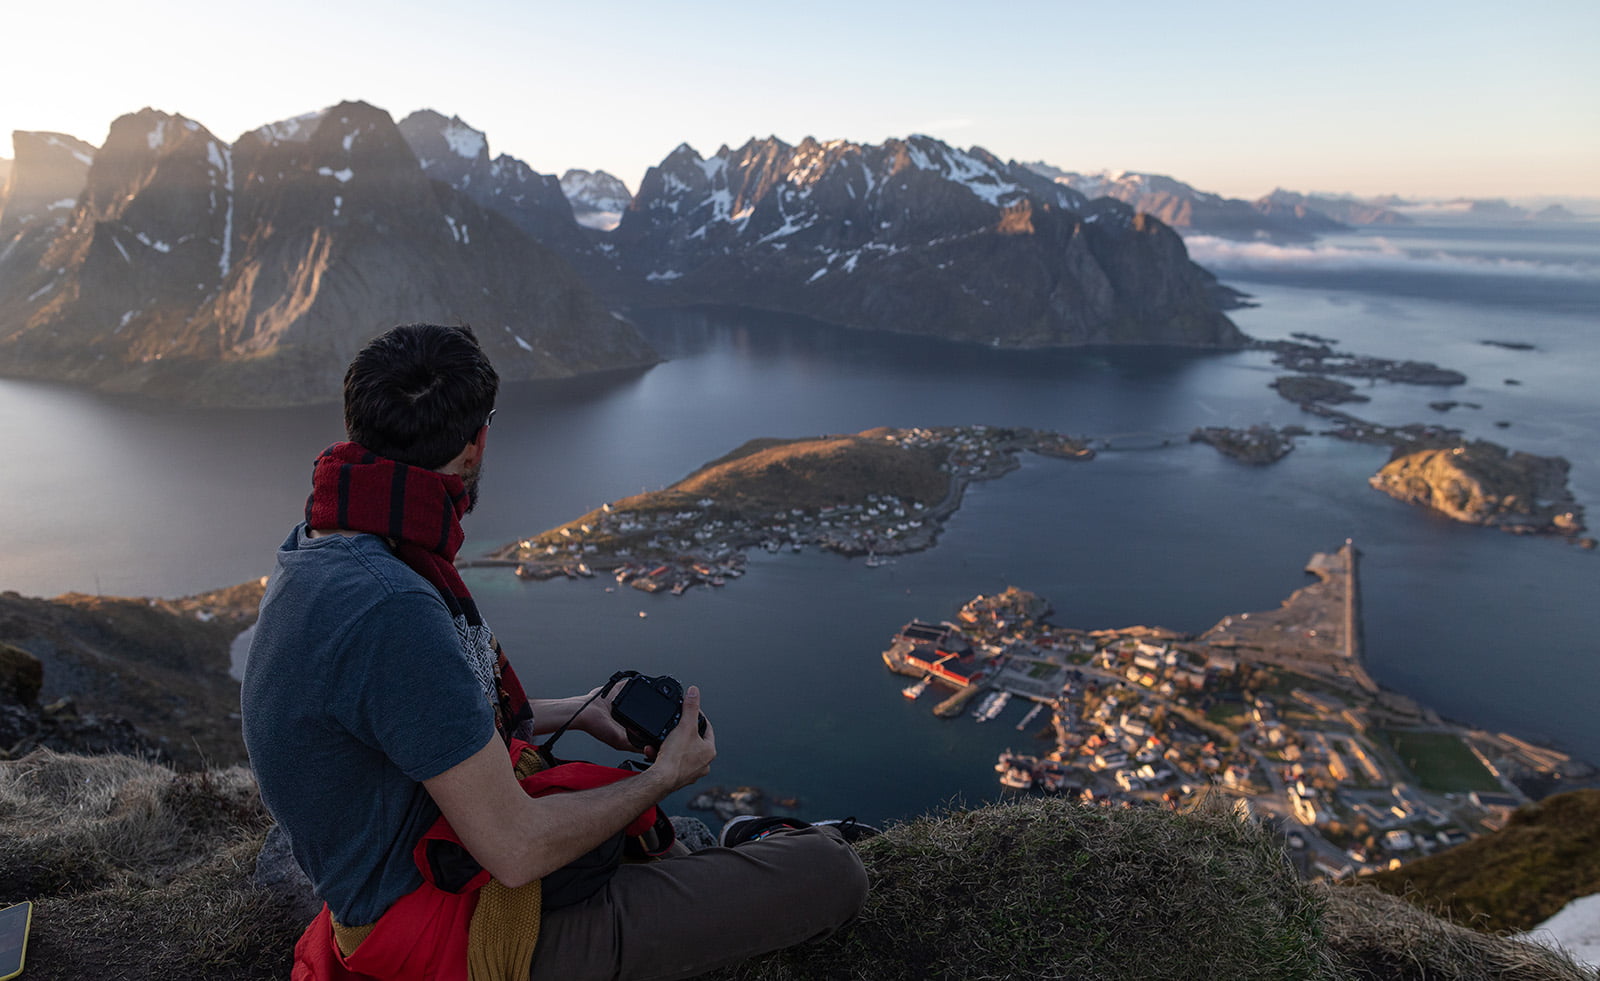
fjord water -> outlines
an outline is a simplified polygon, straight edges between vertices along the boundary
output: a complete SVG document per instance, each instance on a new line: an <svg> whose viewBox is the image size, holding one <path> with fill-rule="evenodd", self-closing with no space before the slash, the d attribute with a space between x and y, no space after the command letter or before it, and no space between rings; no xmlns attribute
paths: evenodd
<svg viewBox="0 0 1600 981"><path fill-rule="evenodd" d="M588 688L625 666L701 684L722 751L710 781L800 795L807 816L906 817L952 799L993 799L995 751L1029 746L1015 706L993 724L933 720L930 697L908 704L876 655L906 619L949 617L970 596L1016 584L1050 598L1060 624L1088 628L1147 623L1200 631L1227 614L1272 607L1305 581L1305 559L1353 536L1363 553L1368 662L1378 680L1460 720L1545 739L1600 761L1600 724L1590 706L1600 682L1600 556L1559 543L1457 525L1394 502L1366 485L1386 451L1313 437L1271 468L1246 468L1184 439L1195 425L1317 424L1265 387L1277 373L1263 353L1009 352L843 330L756 313L676 312L643 318L644 329L670 360L644 373L562 384L509 386L499 402L480 510L467 519L470 554L525 536L623 495L663 486L752 437L851 432L877 425L1023 425L1112 438L1114 448L1088 464L1027 457L1020 472L972 488L935 549L878 568L816 552L753 555L749 574L722 590L650 597L603 580L525 584L501 570L473 570L467 579L531 689L555 695ZM189 593L261 575L301 508L314 453L341 435L337 407L205 413L29 382L0 381L0 443L7 455L6 507L0 509L0 587L43 596L71 589L128 595ZM1578 496L1600 524L1600 397L1590 376L1600 351L1599 303L1574 312L1570 288L1549 305L1457 302L1464 275L1442 275L1434 265L1398 290L1373 291L1360 268L1306 284L1295 269L1220 270L1261 304L1235 315L1245 332L1268 339L1303 330L1339 339L1350 351L1431 360L1467 373L1469 382L1450 391L1375 384L1356 414L1383 422L1440 420L1520 449L1568 456ZM1441 397L1482 404L1441 415L1426 404ZM1533 342L1535 352L1484 346L1484 339ZM1488 247L1457 235L1457 258Z"/></svg>

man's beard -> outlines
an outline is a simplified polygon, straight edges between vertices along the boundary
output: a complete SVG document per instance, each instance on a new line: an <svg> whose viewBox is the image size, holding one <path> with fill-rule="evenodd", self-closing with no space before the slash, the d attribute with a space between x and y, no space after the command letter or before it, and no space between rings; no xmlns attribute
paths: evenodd
<svg viewBox="0 0 1600 981"><path fill-rule="evenodd" d="M479 485L483 468L482 460L462 472L461 476L467 496L468 503L464 513L471 513L474 509L478 500Z"/></svg>

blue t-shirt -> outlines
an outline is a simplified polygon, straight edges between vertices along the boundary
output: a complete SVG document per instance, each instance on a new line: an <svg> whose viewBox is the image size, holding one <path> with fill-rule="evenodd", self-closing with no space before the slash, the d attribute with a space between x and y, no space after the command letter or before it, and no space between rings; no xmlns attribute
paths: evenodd
<svg viewBox="0 0 1600 981"><path fill-rule="evenodd" d="M456 626L435 587L393 555L382 538L370 535L308 538L302 525L283 544L264 597L248 656L241 695L244 738L264 802L291 839L296 858L339 922L353 926L370 923L422 881L411 856L416 843L440 813L421 782L444 772L482 749L494 734L493 709L464 654Z"/></svg>

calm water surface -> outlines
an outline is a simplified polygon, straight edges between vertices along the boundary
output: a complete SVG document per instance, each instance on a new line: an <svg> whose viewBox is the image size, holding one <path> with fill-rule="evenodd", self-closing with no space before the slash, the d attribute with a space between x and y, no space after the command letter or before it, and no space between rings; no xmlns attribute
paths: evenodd
<svg viewBox="0 0 1600 981"><path fill-rule="evenodd" d="M712 781L802 796L804 814L902 818L949 800L995 798L994 752L1027 745L1017 706L989 726L933 720L930 700L910 705L876 656L904 620L951 616L970 596L1015 584L1049 597L1061 624L1090 628L1149 623L1200 631L1227 614L1272 607L1305 581L1306 558L1353 536L1366 554L1363 583L1370 668L1378 680L1461 720L1548 739L1600 761L1600 722L1589 706L1600 679L1600 557L1562 544L1454 525L1398 504L1365 484L1386 457L1383 450L1312 438L1272 468L1248 469L1182 440L1193 426L1309 421L1265 386L1277 373L1259 353L1007 352L838 330L768 316L683 313L646 318L648 334L672 360L644 373L579 383L508 386L493 430L482 508L468 520L469 552L533 533L611 499L668 484L749 438L857 431L868 427L961 424L1024 425L1113 438L1124 448L1083 464L1029 457L1018 473L973 487L936 548L879 569L818 552L752 556L750 574L721 591L697 589L680 598L606 589L609 580L528 584L491 569L469 572L469 583L531 688L556 695L593 686L619 667L668 672L703 686L721 750ZM202 413L27 382L0 381L0 443L8 473L0 515L0 587L40 596L67 591L179 595L260 576L301 509L315 452L341 435L337 408ZM1526 307L1461 302L1453 288L1374 293L1360 277L1312 285L1256 269L1237 280L1262 306L1236 315L1243 330L1262 338L1314 331L1362 353L1425 358L1468 373L1469 383L1449 391L1376 385L1357 413L1384 422L1439 419L1523 450L1567 455L1592 524L1600 523L1600 399L1589 375L1600 351L1596 317L1571 309L1572 293ZM1426 404L1442 396L1483 405L1441 416ZM1558 240L1549 262L1591 261ZM1482 345L1482 339L1528 340L1534 353ZM1470 237L1455 243L1462 254L1487 247Z"/></svg>

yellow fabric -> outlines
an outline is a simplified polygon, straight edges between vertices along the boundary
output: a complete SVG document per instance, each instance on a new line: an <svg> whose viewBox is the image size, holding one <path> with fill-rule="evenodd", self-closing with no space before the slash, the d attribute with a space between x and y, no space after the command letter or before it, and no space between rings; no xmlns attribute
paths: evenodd
<svg viewBox="0 0 1600 981"><path fill-rule="evenodd" d="M468 981L526 981L540 930L542 904L541 883L537 881L512 889L492 878L481 891L470 925L468 940ZM515 763L513 772L519 780L548 768L546 761L533 749L523 749Z"/></svg>
<svg viewBox="0 0 1600 981"><path fill-rule="evenodd" d="M525 748L521 752L514 766L514 775L520 780L548 768L545 760L534 750L530 748Z"/></svg>
<svg viewBox="0 0 1600 981"><path fill-rule="evenodd" d="M334 937L341 954L347 958L352 955L361 942L376 928L376 923L358 926L344 926L335 919L330 917Z"/></svg>
<svg viewBox="0 0 1600 981"><path fill-rule="evenodd" d="M527 981L540 929L542 901L541 882L537 880L514 889L492 879L479 892L478 902L472 917L468 937L468 981Z"/></svg>

